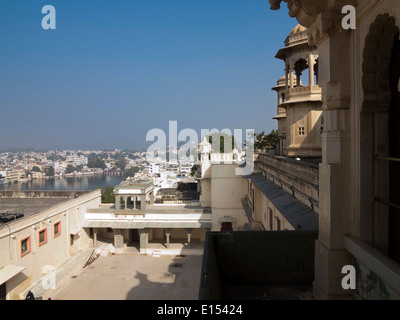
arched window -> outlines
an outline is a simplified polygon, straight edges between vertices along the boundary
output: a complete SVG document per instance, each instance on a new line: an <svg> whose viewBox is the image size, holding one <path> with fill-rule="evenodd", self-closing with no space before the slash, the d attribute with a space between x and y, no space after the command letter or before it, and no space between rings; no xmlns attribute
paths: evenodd
<svg viewBox="0 0 400 320"><path fill-rule="evenodd" d="M400 263L400 133L398 126L400 119L400 96L399 89L400 67L400 50L399 29L394 18L386 14L379 15L371 27L365 43L363 69L363 84L364 98L360 120L360 191L360 238L370 243L396 261Z"/></svg>

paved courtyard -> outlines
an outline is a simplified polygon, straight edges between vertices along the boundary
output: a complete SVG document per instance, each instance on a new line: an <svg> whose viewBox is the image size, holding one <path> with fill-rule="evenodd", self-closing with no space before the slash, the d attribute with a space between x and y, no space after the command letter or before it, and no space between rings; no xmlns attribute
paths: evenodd
<svg viewBox="0 0 400 320"><path fill-rule="evenodd" d="M56 300L197 300L200 280L202 255L177 255L154 257L148 255L132 254L101 256L90 265L69 276L67 281L51 295L51 299Z"/></svg>

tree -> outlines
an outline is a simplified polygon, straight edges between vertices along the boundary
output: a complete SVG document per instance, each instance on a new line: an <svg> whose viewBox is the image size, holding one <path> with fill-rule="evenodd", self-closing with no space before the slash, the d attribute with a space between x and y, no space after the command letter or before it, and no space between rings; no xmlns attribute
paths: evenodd
<svg viewBox="0 0 400 320"><path fill-rule="evenodd" d="M52 166L48 167L46 167L44 173L45 171L46 176L54 176L55 174L54 167Z"/></svg>
<svg viewBox="0 0 400 320"><path fill-rule="evenodd" d="M278 144L279 139L278 138L278 133L276 130L272 130L267 136L264 131L260 132L262 133L254 134L255 137L254 148L257 149L263 150L268 149L276 149Z"/></svg>
<svg viewBox="0 0 400 320"><path fill-rule="evenodd" d="M124 176L125 178L130 177L134 177L135 174L140 171L140 167L136 166L130 168L124 172Z"/></svg>
<svg viewBox="0 0 400 320"><path fill-rule="evenodd" d="M101 202L104 203L115 203L115 196L113 191L113 187L108 185L101 189Z"/></svg>
<svg viewBox="0 0 400 320"><path fill-rule="evenodd" d="M116 159L116 163L115 161L116 166L122 170L123 171L124 171L127 164L127 160L126 160L125 156L124 156L120 154Z"/></svg>
<svg viewBox="0 0 400 320"><path fill-rule="evenodd" d="M98 158L94 160L89 160L87 166L90 168L97 168L104 169L106 168L105 161L99 158Z"/></svg>
<svg viewBox="0 0 400 320"><path fill-rule="evenodd" d="M195 177L197 174L200 168L200 166L196 164L194 165L193 165L191 169L190 174L191 177Z"/></svg>
<svg viewBox="0 0 400 320"><path fill-rule="evenodd" d="M66 172L67 174L72 173L75 171L75 167L73 165L69 164L68 165L66 168Z"/></svg>

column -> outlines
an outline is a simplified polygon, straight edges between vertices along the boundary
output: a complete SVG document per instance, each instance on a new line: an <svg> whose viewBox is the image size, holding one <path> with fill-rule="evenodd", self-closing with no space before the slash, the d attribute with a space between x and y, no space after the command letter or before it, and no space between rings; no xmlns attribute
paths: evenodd
<svg viewBox="0 0 400 320"><path fill-rule="evenodd" d="M289 65L287 61L286 60L285 69L285 80L286 92L288 91L289 85Z"/></svg>
<svg viewBox="0 0 400 320"><path fill-rule="evenodd" d="M154 191L152 191L149 195L150 201L150 205L153 205L154 203Z"/></svg>
<svg viewBox="0 0 400 320"><path fill-rule="evenodd" d="M294 76L292 67L290 64L289 68L289 72L290 86L291 90L294 86Z"/></svg>
<svg viewBox="0 0 400 320"><path fill-rule="evenodd" d="M120 254L123 253L124 249L124 240L123 236L124 234L124 230L122 229L114 229L114 244L115 252L116 254Z"/></svg>
<svg viewBox="0 0 400 320"><path fill-rule="evenodd" d="M136 211L136 205L137 197L135 196L132 197L133 201L133 206L135 207L133 207Z"/></svg>
<svg viewBox="0 0 400 320"><path fill-rule="evenodd" d="M94 248L97 248L97 242L98 228L93 228L93 234Z"/></svg>
<svg viewBox="0 0 400 320"><path fill-rule="evenodd" d="M169 248L170 242L171 229L170 228L166 228L165 231L166 240L166 244L167 248Z"/></svg>
<svg viewBox="0 0 400 320"><path fill-rule="evenodd" d="M187 231L187 235L188 239L187 240L188 244L188 248L192 247L191 246L191 240L192 228L187 228L186 231Z"/></svg>
<svg viewBox="0 0 400 320"><path fill-rule="evenodd" d="M115 198L115 206L116 210L120 210L121 208L120 199L121 199L119 195L116 195Z"/></svg>
<svg viewBox="0 0 400 320"><path fill-rule="evenodd" d="M139 230L140 240L140 253L142 254L146 254L147 249L148 245L148 229L144 228L146 229L143 229Z"/></svg>
<svg viewBox="0 0 400 320"><path fill-rule="evenodd" d="M311 88L314 84L314 59L312 55L310 54L308 59L309 73L309 85Z"/></svg>
<svg viewBox="0 0 400 320"><path fill-rule="evenodd" d="M141 210L145 210L146 206L146 196L144 195L140 195L141 205Z"/></svg>

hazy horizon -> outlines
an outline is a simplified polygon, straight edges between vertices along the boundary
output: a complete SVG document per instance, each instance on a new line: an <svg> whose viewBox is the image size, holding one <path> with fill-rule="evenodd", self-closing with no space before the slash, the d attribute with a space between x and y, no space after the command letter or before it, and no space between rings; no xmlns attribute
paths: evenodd
<svg viewBox="0 0 400 320"><path fill-rule="evenodd" d="M297 25L297 21L288 17L286 10L271 11L267 0L242 1L236 0L185 0L165 1L158 0L136 1L67 1L17 1L5 0L0 13L0 30L4 45L0 54L0 102L3 113L0 122L0 150L15 148L64 149L144 149L153 142L145 142L148 130L159 128L168 133L168 121L178 121L178 131L189 127L200 134L201 129L253 129L257 132L276 130L276 93L270 90L284 73L284 62L274 58L292 28ZM44 30L41 26L43 5L52 4L56 10L56 30Z"/></svg>

